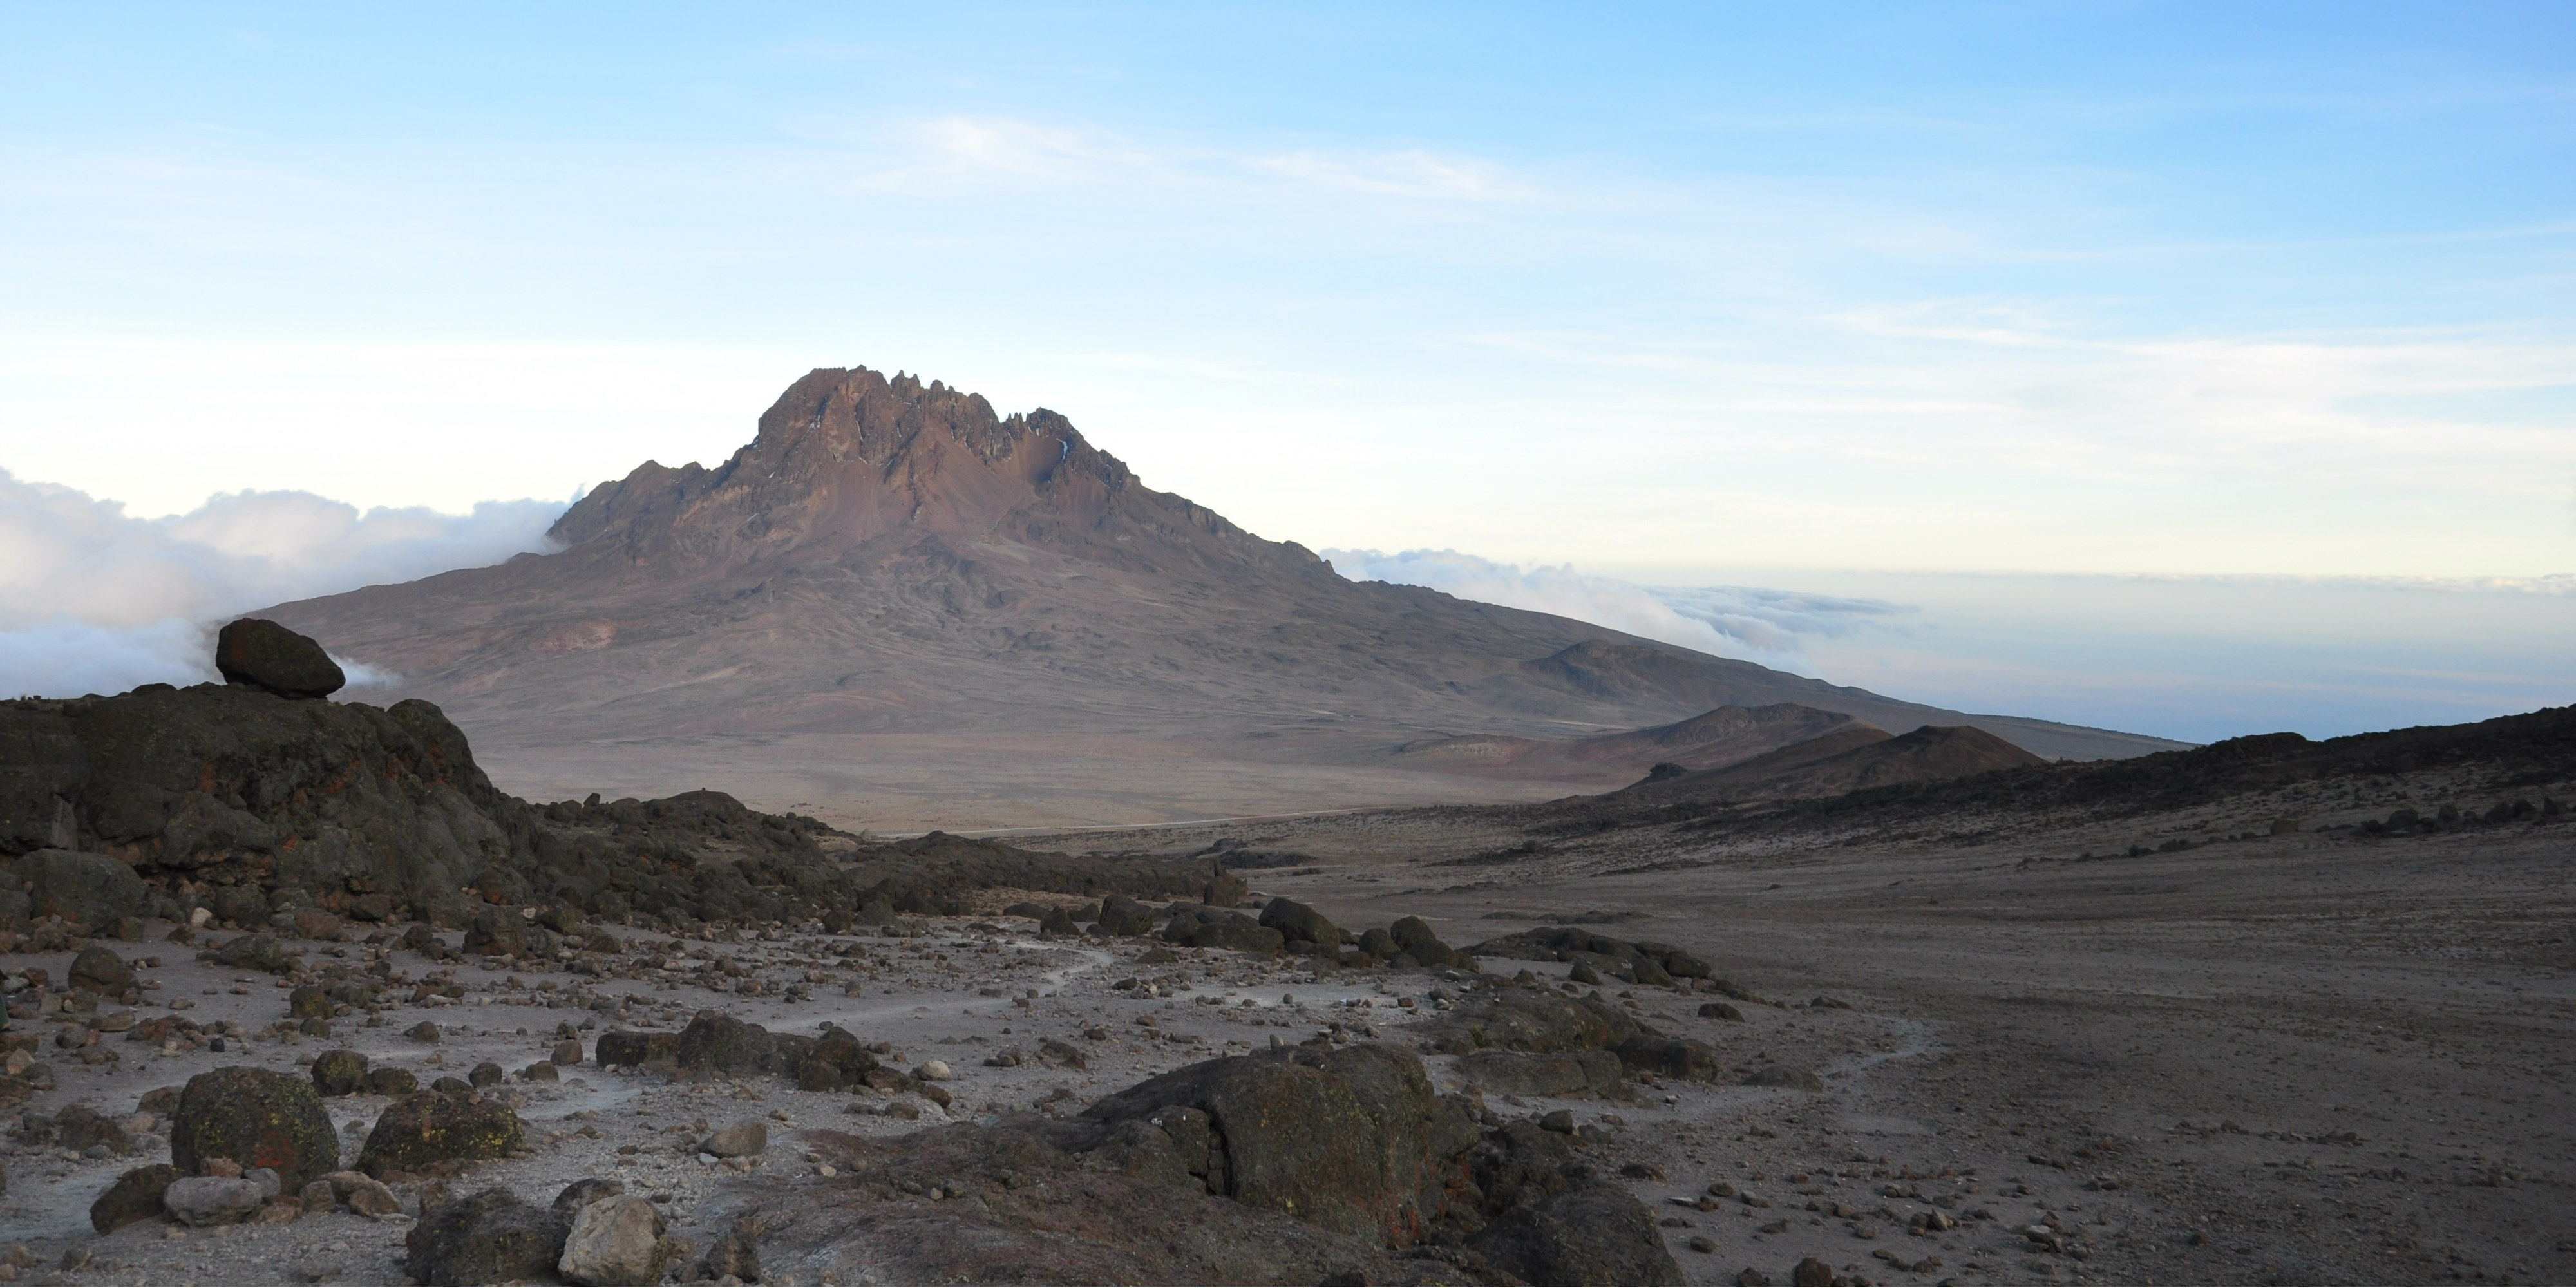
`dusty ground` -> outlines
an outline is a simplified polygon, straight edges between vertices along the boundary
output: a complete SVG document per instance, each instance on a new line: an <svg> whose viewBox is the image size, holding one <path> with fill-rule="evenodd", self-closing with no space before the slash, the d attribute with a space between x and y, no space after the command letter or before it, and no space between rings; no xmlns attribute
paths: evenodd
<svg viewBox="0 0 2576 1288"><path fill-rule="evenodd" d="M2477 800L2478 784L2429 778L2320 785L2218 808L2104 824L2025 822L1997 840L1846 843L1643 829L1588 838L1546 834L1539 856L1499 857L1528 839L1533 816L1510 811L1422 811L1287 821L1244 832L1158 832L1175 849L1229 835L1317 856L1315 865L1261 874L1265 884L1353 924L1418 911L1456 943L1588 911L1605 934L1676 942L1783 1007L1755 1008L1721 1047L1817 1061L1826 1094L1704 1092L1671 1112L1625 1113L1640 1150L1686 1194L1715 1179L1755 1191L1772 1206L1726 1205L1673 1232L1676 1257L1697 1282L1729 1281L1747 1265L1774 1277L1808 1253L1890 1282L2576 1281L2576 826L2560 821L2401 839L2309 830L2136 858L2076 859L2173 838L2235 836L2295 805L2318 827L2384 814L2390 801ZM1954 1195L1946 1211L1996 1214L1938 1239L1907 1235L1910 1215ZM2053 1215L2085 1255L2047 1254L2020 1231ZM1877 1252L1941 1267L1897 1274ZM1805 1005L1821 995L1852 1004L1849 1012ZM1689 1235L1711 1238L1715 1252L1688 1252Z"/></svg>
<svg viewBox="0 0 2576 1288"><path fill-rule="evenodd" d="M1981 839L1847 842L1654 828L1532 837L1533 813L1433 809L1026 840L1032 844L1192 850L1224 837L1314 855L1314 863L1250 873L1257 889L1309 900L1354 929L1417 913L1459 945L1581 913L1607 934L1679 943L1764 999L1741 1024L1698 1018L1699 992L1605 989L1663 1027L1713 1042L1735 1075L1778 1061L1819 1071L1823 1094L1696 1083L1641 1088L1633 1101L1488 1100L1506 1115L1565 1108L1606 1131L1601 1160L1665 1215L1672 1250L1692 1282L1730 1282L1748 1266L1779 1280L1808 1254L1878 1282L2565 1282L2575 1277L2576 827L2559 821L2393 840L2340 831L2230 840L2283 810L2279 799L2113 823L2023 821ZM1138 965L1144 942L1039 938L1028 921L991 915L916 923L917 934L683 942L643 934L601 979L516 962L457 966L461 999L341 1018L335 1040L230 1040L231 1051L163 1053L108 1035L117 1063L90 1067L53 1043L57 1016L33 1023L59 1086L32 1104L130 1114L141 1094L226 1062L290 1067L339 1042L432 1077L489 1058L515 1070L546 1055L560 1025L672 1028L709 1005L785 1031L842 1023L904 1068L943 1059L960 1118L1031 1108L1065 1114L1156 1071L1326 1030L1397 1042L1470 982L1417 973L1328 972L1187 949L1171 964ZM903 1132L946 1116L921 1098L796 1092L780 1081L680 1083L582 1064L558 1084L520 1083L532 1155L479 1167L458 1188L504 1183L537 1200L582 1175L616 1175L665 1204L681 1237L704 1243L744 1182L689 1147L705 1127L756 1115L774 1126L765 1172L813 1173L792 1128ZM25 1147L9 1155L0 1237L30 1250L20 1282L397 1282L405 1222L331 1214L284 1226L180 1233L158 1222L94 1237L86 1206L122 1168L167 1157L156 1136L136 1157L89 1161ZM140 1013L233 1019L253 1033L286 1014L274 980L206 967L157 925L125 954L160 959ZM2312 789L2312 828L2470 788L2427 780ZM382 1100L330 1101L351 1156ZM2211 842L2181 853L2085 860L2177 835ZM42 966L59 984L70 953L0 958L0 971ZM392 949L398 980L425 981L446 966ZM1078 1071L1038 1059L1048 1037L1083 1051ZM363 942L303 942L306 955L382 953ZM1487 960L1487 970L1562 975L1562 965ZM424 1016L443 1027L434 1048L401 1036ZM1916 1215L1938 1213L1955 1228L1915 1232ZM1025 1056L1016 1068L983 1064L1008 1047Z"/></svg>

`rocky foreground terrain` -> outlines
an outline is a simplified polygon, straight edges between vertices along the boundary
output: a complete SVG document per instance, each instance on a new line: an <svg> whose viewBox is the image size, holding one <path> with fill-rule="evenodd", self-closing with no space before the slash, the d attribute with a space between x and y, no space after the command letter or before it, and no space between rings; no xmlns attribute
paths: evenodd
<svg viewBox="0 0 2576 1288"><path fill-rule="evenodd" d="M10 877L0 883L0 990L7 1004L0 1280L22 1282L2518 1282L2576 1277L2568 1185L2576 1179L2576 920L2566 788L2576 710L2318 744L2281 736L2107 764L2006 767L1964 779L1765 800L1676 779L1548 806L1427 809L1038 838L875 842L715 796L532 805L495 791L437 708L332 703L319 649L289 632L245 622L225 632L225 685L0 708Z"/></svg>

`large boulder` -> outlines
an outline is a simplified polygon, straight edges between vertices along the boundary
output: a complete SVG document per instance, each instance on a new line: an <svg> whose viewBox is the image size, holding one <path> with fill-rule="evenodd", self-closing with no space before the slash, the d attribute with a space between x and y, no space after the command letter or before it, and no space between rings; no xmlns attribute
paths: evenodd
<svg viewBox="0 0 2576 1288"><path fill-rule="evenodd" d="M130 963L111 950L99 945L91 945L76 955L69 969L68 983L72 989L90 992L108 998L121 998L138 984L136 974Z"/></svg>
<svg viewBox="0 0 2576 1288"><path fill-rule="evenodd" d="M55 916L93 928L109 926L121 918L148 916L151 901L149 889L132 867L112 856L50 848L27 853L14 862L12 870L25 889L31 918Z"/></svg>
<svg viewBox="0 0 2576 1288"><path fill-rule="evenodd" d="M1568 1096L1588 1092L1617 1096L1626 1092L1621 1057L1605 1051L1533 1054L1499 1049L1478 1050L1460 1058L1457 1068L1460 1075L1487 1093L1530 1096Z"/></svg>
<svg viewBox="0 0 2576 1288"><path fill-rule="evenodd" d="M493 1188L424 1212L405 1239L404 1273L422 1285L474 1285L545 1281L557 1274L574 1214L530 1204L505 1189Z"/></svg>
<svg viewBox="0 0 2576 1288"><path fill-rule="evenodd" d="M1651 1073L1659 1077L1703 1082L1716 1080L1721 1070L1719 1054L1708 1044L1696 1040L1640 1034L1622 1041L1616 1048L1618 1059L1633 1071Z"/></svg>
<svg viewBox="0 0 2576 1288"><path fill-rule="evenodd" d="M379 1179L396 1172L412 1173L441 1162L486 1160L504 1157L524 1147L524 1128L516 1113L508 1105L470 1092L462 1094L432 1090L412 1093L389 1105L379 1116L361 1150L356 1169Z"/></svg>
<svg viewBox="0 0 2576 1288"><path fill-rule="evenodd" d="M569 1283L589 1285L651 1285L661 1283L670 1252L663 1236L665 1223L659 1211L645 1198L620 1193L599 1198L576 1208L556 1270Z"/></svg>
<svg viewBox="0 0 2576 1288"><path fill-rule="evenodd" d="M1474 1136L1459 1108L1436 1097L1417 1057L1383 1047L1362 1046L1327 1052L1303 1052L1297 1062L1262 1056L1227 1057L1185 1067L1111 1095L1084 1112L1083 1118L1105 1130L1130 1121L1152 1123L1172 1138L1184 1171L1204 1179L1208 1190L1330 1229L1408 1242L1429 1222L1425 1201L1438 1208L1440 1162ZM1174 1115L1174 1110L1196 1110L1203 1120ZM1185 1124L1204 1121L1204 1133Z"/></svg>
<svg viewBox="0 0 2576 1288"><path fill-rule="evenodd" d="M706 1011L693 1018L679 1035L674 1058L679 1068L748 1075L779 1072L782 1045L766 1028L714 1011Z"/></svg>
<svg viewBox="0 0 2576 1288"><path fill-rule="evenodd" d="M326 1052L316 1058L310 1070L310 1076L317 1092L324 1097L346 1096L354 1093L369 1070L370 1062L367 1056L357 1051L343 1048Z"/></svg>
<svg viewBox="0 0 2576 1288"><path fill-rule="evenodd" d="M1292 951L1312 951L1317 948L1337 952L1344 939L1343 932L1319 912L1309 906L1282 897L1272 899L1263 909L1259 924L1279 931Z"/></svg>
<svg viewBox="0 0 2576 1288"><path fill-rule="evenodd" d="M1258 924L1250 918L1231 912L1207 913L1182 908L1177 910L1162 934L1167 942L1197 947L1267 955L1277 953L1285 944L1285 936L1275 928Z"/></svg>
<svg viewBox="0 0 2576 1288"><path fill-rule="evenodd" d="M346 675L316 640L267 619L245 618L230 622L219 631L215 659L218 671L229 684L248 686L291 699L322 699L346 685Z"/></svg>
<svg viewBox="0 0 2576 1288"><path fill-rule="evenodd" d="M194 1076L184 1087L173 1113L170 1146L172 1162L184 1172L197 1173L207 1159L228 1158L247 1168L274 1168L287 1190L299 1189L306 1183L338 1168L340 1144L321 1100L310 1081L275 1071L232 1065Z"/></svg>
<svg viewBox="0 0 2576 1288"><path fill-rule="evenodd" d="M1153 911L1144 905L1123 895L1111 894L1103 899L1098 924L1105 933L1123 936L1145 935L1151 932L1153 925Z"/></svg>
<svg viewBox="0 0 2576 1288"><path fill-rule="evenodd" d="M1492 1265L1530 1284L1657 1285L1683 1283L1681 1270L1665 1247L1651 1212L1619 1186L1594 1179L1535 1203L1505 1209L1467 1243Z"/></svg>

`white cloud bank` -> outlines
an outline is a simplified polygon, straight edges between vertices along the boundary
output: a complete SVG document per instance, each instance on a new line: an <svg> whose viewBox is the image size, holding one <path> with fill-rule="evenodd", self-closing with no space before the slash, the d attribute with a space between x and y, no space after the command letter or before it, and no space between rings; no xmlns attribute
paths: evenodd
<svg viewBox="0 0 2576 1288"><path fill-rule="evenodd" d="M1347 579L1429 587L1465 599L1559 615L1720 656L1739 658L1813 675L1803 653L1806 639L1840 637L1910 610L1889 602L1748 587L1652 587L1574 571L1572 566L1524 568L1450 550L1413 550L1392 554L1371 550L1326 550L1322 555Z"/></svg>
<svg viewBox="0 0 2576 1288"><path fill-rule="evenodd" d="M217 495L193 512L150 521L127 516L122 504L56 485L25 482L0 469L0 693L57 696L120 691L151 680L186 684L212 678L210 634L224 618L266 605L493 563L546 546L545 531L566 506L533 500L478 503L469 514L451 515L420 508L367 510L305 492L242 492ZM355 685L392 679L343 659Z"/></svg>

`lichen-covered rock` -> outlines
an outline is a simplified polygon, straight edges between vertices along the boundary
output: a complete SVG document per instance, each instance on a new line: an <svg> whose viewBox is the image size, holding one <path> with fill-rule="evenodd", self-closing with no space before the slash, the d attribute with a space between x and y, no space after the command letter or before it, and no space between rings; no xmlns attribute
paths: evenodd
<svg viewBox="0 0 2576 1288"><path fill-rule="evenodd" d="M394 1172L416 1172L432 1164L450 1160L474 1161L503 1157L524 1147L524 1129L516 1113L505 1104L469 1093L462 1095L431 1091L413 1093L388 1106L379 1117L360 1152L356 1170L380 1178Z"/></svg>
<svg viewBox="0 0 2576 1288"><path fill-rule="evenodd" d="M337 1049L317 1056L309 1074L318 1093L326 1097L339 1097L354 1093L369 1070L369 1060L363 1053L347 1049Z"/></svg>
<svg viewBox="0 0 2576 1288"><path fill-rule="evenodd" d="M150 909L150 892L144 881L124 862L108 855L45 847L22 855L11 869L25 888L30 918L57 917L92 928L107 927L122 918L146 916ZM7 814L5 794L0 794L0 815ZM53 814L50 801L42 807L47 818Z"/></svg>
<svg viewBox="0 0 2576 1288"><path fill-rule="evenodd" d="M93 1202L89 1214L94 1231L104 1235L126 1225L157 1218L163 1214L165 1191L183 1175L177 1168L167 1164L153 1164L128 1170Z"/></svg>
<svg viewBox="0 0 2576 1288"><path fill-rule="evenodd" d="M411 1071L395 1065L369 1067L360 1076L357 1083L357 1091L372 1096L396 1097L410 1095L419 1089L418 1076Z"/></svg>
<svg viewBox="0 0 2576 1288"><path fill-rule="evenodd" d="M405 1238L404 1272L422 1285L480 1285L546 1280L554 1276L563 1254L573 1215L527 1203L505 1189L493 1188L425 1212Z"/></svg>
<svg viewBox="0 0 2576 1288"><path fill-rule="evenodd" d="M228 623L219 631L215 659L217 669L228 683L252 687L290 699L322 699L346 685L346 675L316 640L267 619L245 618Z"/></svg>
<svg viewBox="0 0 2576 1288"><path fill-rule="evenodd" d="M310 1080L246 1066L231 1066L196 1075L187 1083L174 1110L170 1144L172 1160L183 1172L197 1172L204 1159L229 1158L248 1168L275 1168L286 1186L295 1188L338 1167L339 1144L327 1113Z"/></svg>

